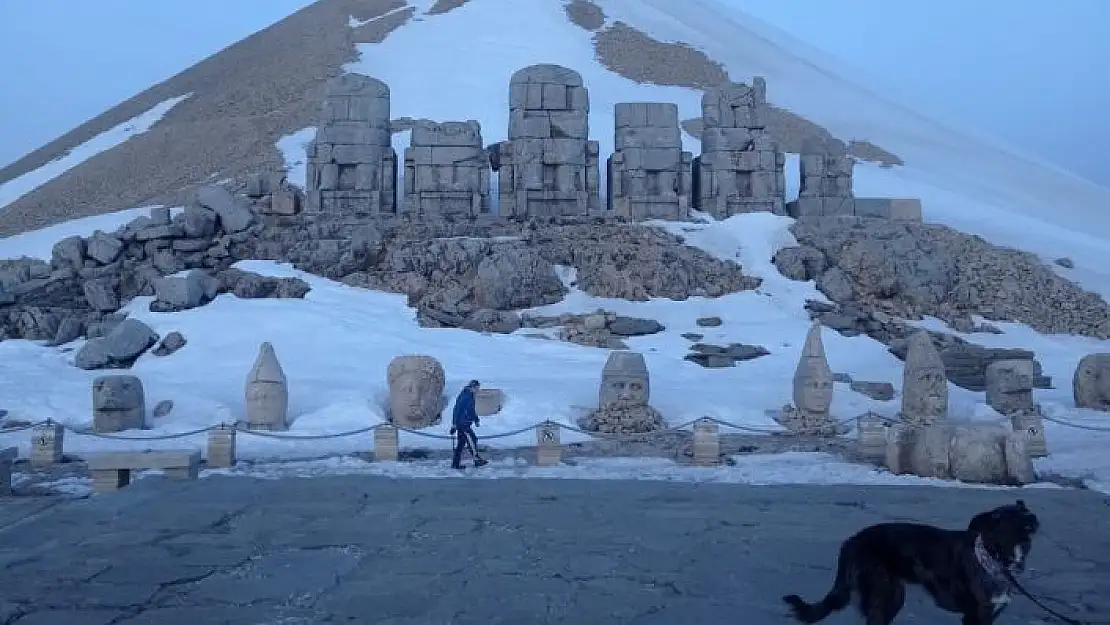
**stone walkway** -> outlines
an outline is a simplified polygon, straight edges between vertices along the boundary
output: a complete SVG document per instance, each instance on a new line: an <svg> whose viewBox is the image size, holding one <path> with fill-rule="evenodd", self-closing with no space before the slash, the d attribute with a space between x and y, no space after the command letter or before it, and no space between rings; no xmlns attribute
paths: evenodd
<svg viewBox="0 0 1110 625"><path fill-rule="evenodd" d="M453 624L623 623L650 624L742 623L749 625L789 624L778 598L790 590L817 599L830 585L837 543L865 524L886 520L920 520L961 527L974 512L1015 499L1015 491L953 488L859 487L756 487L731 485L565 480L398 480L354 476L274 480L216 477L186 483L148 477L117 493L82 499L16 497L0 501L0 623L26 625L284 625L326 623ZM1110 500L1093 492L1028 488L1020 494L1041 517L1044 529L1031 554L1028 586L1064 612L1094 621L1110 618ZM899 623L958 623L929 605L914 592ZM1000 623L1041 623L1037 609L1019 598ZM857 623L855 615L847 612L828 623Z"/></svg>

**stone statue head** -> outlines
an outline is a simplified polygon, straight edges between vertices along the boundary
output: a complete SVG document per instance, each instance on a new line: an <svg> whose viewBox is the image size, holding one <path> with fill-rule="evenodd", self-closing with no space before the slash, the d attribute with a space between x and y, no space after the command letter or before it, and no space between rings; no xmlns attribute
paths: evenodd
<svg viewBox="0 0 1110 625"><path fill-rule="evenodd" d="M415 428L427 427L438 422L443 404L443 396L445 381L445 372L439 361L432 357L424 355L403 355L393 359L387 367L387 378L389 389L389 417L396 426Z"/></svg>
<svg viewBox="0 0 1110 625"><path fill-rule="evenodd" d="M1101 410L1110 410L1110 353L1095 353L1083 357L1078 364L1073 380L1073 389L1076 406Z"/></svg>
<svg viewBox="0 0 1110 625"><path fill-rule="evenodd" d="M145 397L144 390L140 377L129 375L106 375L95 378L92 384L93 405L95 410L108 411L126 411L136 409L145 406Z"/></svg>
<svg viewBox="0 0 1110 625"><path fill-rule="evenodd" d="M928 333L920 330L910 338L904 368L902 412L907 417L914 420L924 420L930 422L940 419L946 419L948 411L948 391L945 367Z"/></svg>
<svg viewBox="0 0 1110 625"><path fill-rule="evenodd" d="M649 375L645 360L641 353L620 350L611 352L603 369L599 397L599 408L615 406L647 406L650 398L650 388Z"/></svg>
<svg viewBox="0 0 1110 625"><path fill-rule="evenodd" d="M833 394L833 376L827 360L821 337L821 326L815 322L808 332L799 363L794 376L794 388L793 397L796 408L804 412L814 414L824 414L830 410Z"/></svg>

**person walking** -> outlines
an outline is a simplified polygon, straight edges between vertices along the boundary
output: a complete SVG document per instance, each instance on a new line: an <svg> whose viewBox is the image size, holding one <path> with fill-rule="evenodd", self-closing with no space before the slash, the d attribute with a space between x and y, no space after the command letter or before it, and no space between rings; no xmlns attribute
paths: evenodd
<svg viewBox="0 0 1110 625"><path fill-rule="evenodd" d="M449 432L453 435L457 435L453 451L452 468L457 469L462 469L461 458L464 448L469 447L470 451L474 458L474 467L480 467L485 465L489 462L478 455L477 438L473 428L481 425L475 408L475 393L480 387L480 382L472 379L463 389L457 397L453 410L452 425Z"/></svg>

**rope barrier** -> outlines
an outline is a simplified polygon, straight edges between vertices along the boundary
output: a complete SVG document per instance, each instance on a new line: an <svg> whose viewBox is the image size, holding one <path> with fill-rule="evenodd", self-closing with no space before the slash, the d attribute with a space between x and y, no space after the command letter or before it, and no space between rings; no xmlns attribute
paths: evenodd
<svg viewBox="0 0 1110 625"><path fill-rule="evenodd" d="M392 427L399 431L430 439L443 440L453 440L454 436L393 425L387 422L380 422L372 425L347 431L327 434L293 434L249 429L238 423L232 425L220 424L183 432L149 436L125 436L109 433L101 433L61 424L63 428L77 435L113 440L151 441L184 438L219 429L228 429L252 436L284 440L321 440L353 436L370 432L383 425ZM483 435L482 440L492 440L516 436L533 430L542 425L547 424L596 439L615 441L632 441L665 436L687 431L687 428L699 422L710 422L722 427L755 434L792 436L797 434L787 429L769 429L737 424L712 416L705 416L673 426L649 432L619 434L589 431L573 425L548 420L510 431ZM1044 420L1066 427L1088 431L1110 433L1110 427L1091 426L1042 415ZM60 425L51 419L0 430L0 434L19 432L43 426ZM908 422L898 416L890 417L871 413L870 417L891 424ZM858 416L833 422L838 428L856 421ZM1000 424L1010 422L1009 416L987 421ZM839 434L816 434L831 439Z"/></svg>

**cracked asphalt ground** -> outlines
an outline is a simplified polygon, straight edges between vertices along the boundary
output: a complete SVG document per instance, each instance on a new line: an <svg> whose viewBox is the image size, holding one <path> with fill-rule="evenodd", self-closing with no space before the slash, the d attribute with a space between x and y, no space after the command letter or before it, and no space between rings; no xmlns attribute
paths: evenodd
<svg viewBox="0 0 1110 625"><path fill-rule="evenodd" d="M644 624L741 623L755 625L788 623L778 597L792 590L816 599L829 587L838 541L865 525L886 520L917 520L961 528L976 511L1013 501L1019 491L912 487L771 487L683 483L552 480L403 480L358 476L269 480L218 476L186 483L148 477L117 493L80 500L22 497L0 500L0 623L26 625L287 625L316 623L447 624L627 623ZM1058 489L1025 489L1019 493L1042 518L1043 530L1031 554L1027 586L1063 613L1097 621L1110 617L1110 500L1096 493ZM920 592L912 592L899 623L958 622L928 604ZM1018 598L999 623L1043 623L1037 608ZM857 617L848 611L828 623L855 623Z"/></svg>

